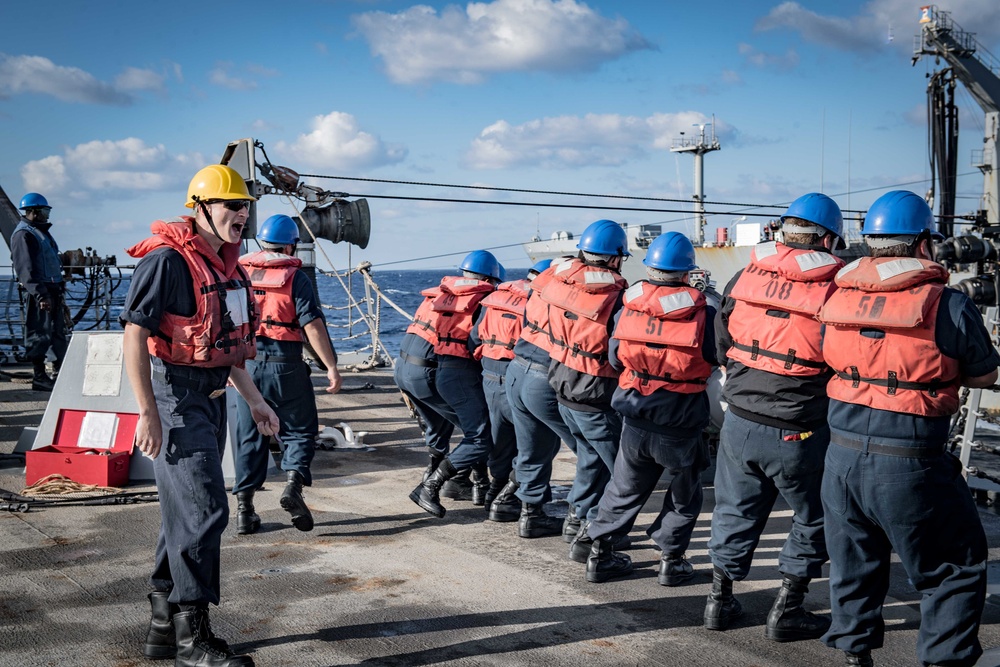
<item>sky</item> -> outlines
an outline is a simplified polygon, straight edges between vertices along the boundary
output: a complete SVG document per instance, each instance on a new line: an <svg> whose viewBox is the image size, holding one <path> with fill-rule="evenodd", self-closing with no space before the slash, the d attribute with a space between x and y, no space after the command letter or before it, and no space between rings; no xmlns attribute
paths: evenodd
<svg viewBox="0 0 1000 667"><path fill-rule="evenodd" d="M722 148L704 157L708 236L748 211L780 212L741 205L785 205L805 192L825 191L846 210L862 210L888 189L909 189L922 195L930 186L926 122L926 77L935 65L930 58L910 65L921 5L903 0L715 3L633 1L527 0L418 4L385 0L312 0L234 3L101 1L92 3L0 0L0 23L8 27L0 47L0 185L15 204L26 191L41 192L52 206L53 234L63 250L88 247L126 263L125 248L147 236L151 221L181 215L188 181L200 167L219 161L228 142L249 137L261 142L271 162L310 176L306 183L368 200L373 224L367 250L323 242L319 267L343 269L368 260L378 270L454 267L468 251L488 247L508 268L531 265L518 244L562 229L577 233L598 218L693 231L694 159L669 150L675 139L714 129ZM983 114L963 88L956 97L961 109L957 213L974 210L982 190L982 176L971 165L971 152L982 144ZM1000 54L1000 4L993 0L955 0L942 6L988 50ZM258 218L296 210L278 195L266 195L258 204ZM653 208L657 211L615 211L539 204ZM0 246L0 271L9 272L9 251ZM575 196L518 192L513 189L579 193ZM405 198L474 200L470 203L409 200Z"/></svg>

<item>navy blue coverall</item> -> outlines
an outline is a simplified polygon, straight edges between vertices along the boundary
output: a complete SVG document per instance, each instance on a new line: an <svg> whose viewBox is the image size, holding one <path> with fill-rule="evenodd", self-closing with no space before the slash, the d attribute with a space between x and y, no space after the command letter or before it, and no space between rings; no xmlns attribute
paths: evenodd
<svg viewBox="0 0 1000 667"><path fill-rule="evenodd" d="M246 368L263 397L274 410L280 420L281 430L278 436L285 447L280 468L286 472L295 471L301 475L304 485L310 486L312 481L310 468L315 452L315 441L318 434L318 415L310 368L303 358L303 342L283 341L257 336L256 341L257 353L255 359L247 361ZM237 401L236 449L234 453L235 477L233 493L256 490L266 479L268 450L266 439L258 430L248 404L240 396ZM293 276L292 294L299 327L318 319L326 323L313 286L306 273L297 270Z"/></svg>
<svg viewBox="0 0 1000 667"><path fill-rule="evenodd" d="M610 536L617 537L628 534L664 472L668 485L660 512L646 531L666 556L681 557L688 547L704 499L700 474L709 464L707 445L701 434L709 422L709 404L706 392L687 394L663 390L644 396L633 389L623 390L619 387L613 396L612 405L624 417L621 441L611 480L599 502L595 518L586 531L595 540ZM715 309L707 305L702 356L710 365L718 365L716 358L714 324ZM625 369L617 357L618 341L612 337L609 352L610 363L619 371Z"/></svg>
<svg viewBox="0 0 1000 667"><path fill-rule="evenodd" d="M713 563L735 582L745 579L749 572L754 553L778 495L782 496L793 511L792 526L778 558L780 573L809 579L821 576L827 554L823 531L823 512L820 494L824 458L829 442L830 431L826 422L828 403L825 387L832 373L827 369L816 375L791 377L752 368L726 358L732 343L727 321L736 304L728 295L743 272L739 271L726 287L722 304L716 319L717 356L728 365L722 396L728 401L728 410L721 430L715 481L715 505L709 549ZM789 244L804 249L811 247Z"/></svg>
<svg viewBox="0 0 1000 667"><path fill-rule="evenodd" d="M950 417L920 417L831 400L828 415L833 440L827 452L822 487L822 498L826 516L826 539L830 557L832 624L823 640L830 646L853 654L882 647L884 638L882 608L889 586L892 550L896 552L910 582L921 595L921 619L917 642L918 657L924 665L973 666L983 652L977 635L985 602L987 546L985 534L958 459L944 450L950 430ZM958 360L962 374L971 378L990 374L1000 363L978 310L965 295L947 288L940 299L934 339L942 354ZM880 445L911 450L914 456L876 452ZM859 449L837 444L846 440L862 443Z"/></svg>
<svg viewBox="0 0 1000 667"><path fill-rule="evenodd" d="M219 604L221 537L228 523L229 510L222 465L227 420L225 388L230 372L230 367L203 368L170 364L151 356L152 384L163 435L162 451L154 460L154 472L159 498L161 521L151 585L156 591L169 591L169 602L177 604ZM155 249L140 260L133 275L120 321L137 325L155 333L159 330L162 315L167 312L183 316L192 316L196 309L190 272L182 256L172 248Z"/></svg>
<svg viewBox="0 0 1000 667"><path fill-rule="evenodd" d="M48 230L51 225L47 223L35 225L22 217L11 237L11 259L18 281L27 294L25 322L25 357L31 362L44 361L49 347L53 351L57 366L61 364L68 346L68 335L66 324L64 302L64 284L58 246ZM44 299L51 301L51 309L39 310L39 300Z"/></svg>

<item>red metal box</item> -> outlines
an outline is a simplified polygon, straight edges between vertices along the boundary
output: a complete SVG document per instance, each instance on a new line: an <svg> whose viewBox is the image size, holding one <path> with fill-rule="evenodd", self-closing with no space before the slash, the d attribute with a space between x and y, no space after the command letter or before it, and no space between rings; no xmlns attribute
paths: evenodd
<svg viewBox="0 0 1000 667"><path fill-rule="evenodd" d="M129 464L138 418L138 414L62 409L58 417L53 444L26 452L26 484L30 485L50 474L60 474L78 483L117 487L127 486L129 475Z"/></svg>

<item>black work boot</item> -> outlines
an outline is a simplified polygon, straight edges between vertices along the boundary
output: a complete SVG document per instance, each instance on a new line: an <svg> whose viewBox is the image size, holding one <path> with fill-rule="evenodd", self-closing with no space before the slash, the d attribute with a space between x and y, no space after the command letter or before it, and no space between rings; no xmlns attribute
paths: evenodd
<svg viewBox="0 0 1000 667"><path fill-rule="evenodd" d="M33 363L32 389L36 391L42 391L51 392L54 387L54 380L46 373L44 360L40 361L36 360L31 363Z"/></svg>
<svg viewBox="0 0 1000 667"><path fill-rule="evenodd" d="M314 526L314 521L310 511L305 502L302 491L304 480L301 474L296 471L287 471L287 483L279 501L280 506L291 515L291 520L294 527L299 530L305 532L311 531Z"/></svg>
<svg viewBox="0 0 1000 667"><path fill-rule="evenodd" d="M173 658L177 652L175 632L172 619L173 615L179 612L177 605L168 602L169 592L153 591L148 596L151 606L151 618L143 649L143 656L149 659L156 660Z"/></svg>
<svg viewBox="0 0 1000 667"><path fill-rule="evenodd" d="M433 473L410 493L409 498L426 511L439 518L445 516L446 510L440 503L440 491L445 482L455 476L458 472L446 457L440 463Z"/></svg>
<svg viewBox="0 0 1000 667"><path fill-rule="evenodd" d="M846 665L860 667L874 667L874 663L870 651L865 651L855 654L856 653L845 652Z"/></svg>
<svg viewBox="0 0 1000 667"><path fill-rule="evenodd" d="M661 556L660 567L658 575L658 584L665 586L676 586L688 581L693 578L694 574L693 568L683 555L669 555L664 552Z"/></svg>
<svg viewBox="0 0 1000 667"><path fill-rule="evenodd" d="M731 621L742 614L742 607L732 594L732 581L721 568L715 567L713 571L713 577L712 588L708 596L704 614L704 628L711 630L724 630L728 628Z"/></svg>
<svg viewBox="0 0 1000 667"><path fill-rule="evenodd" d="M508 482L501 479L493 478L490 482L485 494L484 501L484 506L487 511L490 511L494 501L499 495Z"/></svg>
<svg viewBox="0 0 1000 667"><path fill-rule="evenodd" d="M629 555L615 552L612 540L608 538L593 539L591 550L587 560L587 567L586 578L588 582L600 583L612 578L626 576L633 572L633 564Z"/></svg>
<svg viewBox="0 0 1000 667"><path fill-rule="evenodd" d="M237 505L237 534L243 535L255 533L260 528L261 522L260 517L256 514L254 504L253 506L254 491L244 491L236 493Z"/></svg>
<svg viewBox="0 0 1000 667"><path fill-rule="evenodd" d="M584 522L581 526L577 534L571 542L568 554L569 558L574 561L580 563L587 563L590 556L592 547L595 541L588 534L589 522ZM613 541L610 536L605 536L608 542L613 545Z"/></svg>
<svg viewBox="0 0 1000 667"><path fill-rule="evenodd" d="M429 456L429 462L423 474L422 481L426 481L444 458L444 455L436 453L431 453Z"/></svg>
<svg viewBox="0 0 1000 667"><path fill-rule="evenodd" d="M563 523L562 535L565 542L572 544L577 535L580 531L581 527L581 520L576 514L575 504L569 503L567 515ZM577 562L586 562L586 558L585 560Z"/></svg>
<svg viewBox="0 0 1000 667"><path fill-rule="evenodd" d="M782 586L768 615L766 625L766 638L778 642L789 642L819 638L829 629L831 622L830 617L820 616L807 611L802 606L804 597L807 592L810 579L786 574L783 579Z"/></svg>
<svg viewBox="0 0 1000 667"><path fill-rule="evenodd" d="M442 487L440 491L440 495L453 500L466 501L471 501L473 498L473 484L470 478L472 472L471 468L463 468L452 478L448 479Z"/></svg>
<svg viewBox="0 0 1000 667"><path fill-rule="evenodd" d="M518 520L520 516L522 503L516 495L519 485L514 478L513 472L510 481L505 485L490 505L488 518L492 521L499 522L513 522Z"/></svg>
<svg viewBox="0 0 1000 667"><path fill-rule="evenodd" d="M174 667L254 667L254 660L249 655L234 655L225 641L214 636L209 623L208 609L200 608L189 611L183 611L172 616L176 633L177 649Z"/></svg>
<svg viewBox="0 0 1000 667"><path fill-rule="evenodd" d="M486 502L486 498L491 484L488 470L485 464L481 464L473 467L471 478L472 504L476 506L485 506Z"/></svg>
<svg viewBox="0 0 1000 667"><path fill-rule="evenodd" d="M545 513L542 504L534 504L524 503L519 519L519 536L523 538L533 538L553 536L561 534L562 528L562 521Z"/></svg>

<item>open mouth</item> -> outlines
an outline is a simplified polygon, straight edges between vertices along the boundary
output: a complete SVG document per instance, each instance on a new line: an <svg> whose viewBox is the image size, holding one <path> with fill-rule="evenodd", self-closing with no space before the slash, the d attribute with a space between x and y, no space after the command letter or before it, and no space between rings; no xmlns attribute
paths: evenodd
<svg viewBox="0 0 1000 667"><path fill-rule="evenodd" d="M244 224L240 223L236 223L231 226L232 230L239 235L242 235L242 232L244 228Z"/></svg>

